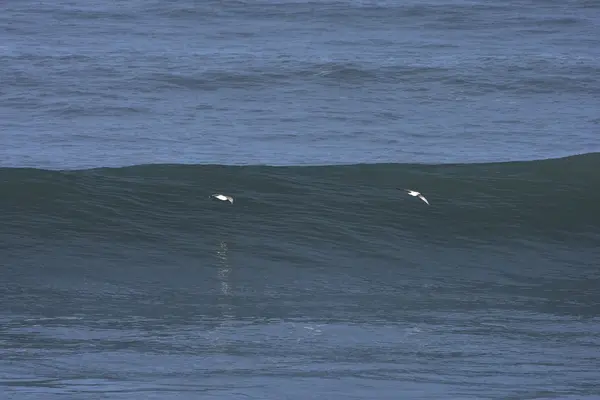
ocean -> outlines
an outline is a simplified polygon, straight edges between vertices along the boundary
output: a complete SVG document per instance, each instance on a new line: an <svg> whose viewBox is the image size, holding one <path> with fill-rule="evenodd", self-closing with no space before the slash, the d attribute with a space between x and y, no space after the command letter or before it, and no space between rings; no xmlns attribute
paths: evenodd
<svg viewBox="0 0 600 400"><path fill-rule="evenodd" d="M377 1L126 1L7 1L0 8L0 399L600 399L600 3L591 0L490 2L481 0ZM209 197L216 192L234 197L232 205ZM419 190L430 204L408 195L406 189Z"/></svg>

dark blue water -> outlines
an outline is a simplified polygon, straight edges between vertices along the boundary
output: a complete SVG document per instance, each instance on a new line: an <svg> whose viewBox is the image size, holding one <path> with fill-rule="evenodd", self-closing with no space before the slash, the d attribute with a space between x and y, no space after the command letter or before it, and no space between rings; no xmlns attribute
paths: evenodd
<svg viewBox="0 0 600 400"><path fill-rule="evenodd" d="M600 313L600 4L590 1L424 2L212 2L57 2L5 1L0 11L0 364L0 398L15 399L252 399L471 399L599 399ZM214 192L234 196L233 205L208 198ZM405 187L423 192L430 204L405 194Z"/></svg>

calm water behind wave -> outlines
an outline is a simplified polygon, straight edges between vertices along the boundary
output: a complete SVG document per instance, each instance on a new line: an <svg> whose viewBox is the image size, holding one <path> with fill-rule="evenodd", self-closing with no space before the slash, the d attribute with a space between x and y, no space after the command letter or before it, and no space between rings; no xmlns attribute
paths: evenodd
<svg viewBox="0 0 600 400"><path fill-rule="evenodd" d="M396 399L401 398L600 399L597 381L600 324L599 113L600 8L596 1L420 2L215 2L60 2L5 1L0 20L0 398L15 399L221 399ZM407 187L423 191L431 207L397 189ZM211 192L233 194L234 205L210 201Z"/></svg>
<svg viewBox="0 0 600 400"><path fill-rule="evenodd" d="M78 168L157 163L274 164L280 165L380 162L481 162L547 158L600 150L598 135L600 35L597 3L580 1L532 3L515 0L494 5L488 2L245 2L109 3L101 2L49 3L8 1L0 18L4 26L0 51L1 108L4 143L0 165L57 168Z"/></svg>

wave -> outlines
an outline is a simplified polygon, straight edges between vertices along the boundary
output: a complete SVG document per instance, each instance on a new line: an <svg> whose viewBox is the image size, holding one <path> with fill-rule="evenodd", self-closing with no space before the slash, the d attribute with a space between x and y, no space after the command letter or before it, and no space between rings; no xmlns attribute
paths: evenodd
<svg viewBox="0 0 600 400"><path fill-rule="evenodd" d="M534 65L522 65L516 60L506 60L488 59L433 59L423 63L382 65L368 62L343 62L320 60L293 60L274 66L254 65L254 60L247 59L243 71L236 67L212 69L199 72L182 74L164 73L152 73L135 78L131 83L138 84L140 79L152 83L160 88L178 87L192 90L209 91L225 88L262 88L277 85L287 85L301 81L328 85L403 84L410 82L419 84L423 81L440 83L484 92L501 91L516 93L553 93L557 90L573 93L583 93L588 94L597 89L596 81L591 78L599 67L589 64L579 66L557 61L553 63L553 69L543 76L536 73ZM503 75L507 69L519 70L521 74ZM490 83L495 81L498 76L504 76L501 83ZM331 45L344 44L331 42Z"/></svg>
<svg viewBox="0 0 600 400"><path fill-rule="evenodd" d="M364 247L377 242L379 252L402 243L428 242L443 245L455 241L487 243L508 240L526 242L549 241L567 246L579 243L597 243L600 238L600 189L598 176L600 169L600 152L549 160L479 164L424 165L420 164L373 164L312 166L145 165L72 171L51 171L35 169L0 168L0 203L3 223L0 232L3 237L25 243L29 240L92 240L121 244L147 242L156 246L189 247L205 238L223 234L238 236L266 244L282 241L291 246L295 244L327 243L333 248ZM233 205L212 200L208 196L216 191L236 197ZM430 206L404 193L403 188L419 190L429 199Z"/></svg>

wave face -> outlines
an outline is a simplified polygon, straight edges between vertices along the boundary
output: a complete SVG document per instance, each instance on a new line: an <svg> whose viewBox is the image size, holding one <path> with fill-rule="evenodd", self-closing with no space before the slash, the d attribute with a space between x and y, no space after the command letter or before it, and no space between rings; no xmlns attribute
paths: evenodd
<svg viewBox="0 0 600 400"><path fill-rule="evenodd" d="M475 243L540 242L571 246L598 242L600 238L600 179L600 152L550 160L485 164L441 165L394 164L292 167L194 165L152 165L73 171L49 171L33 169L0 169L2 193L0 204L3 217L2 240L10 246L21 246L41 240L62 241L82 241L118 245L150 245L175 251L200 251L206 239L227 237L281 249L289 255L302 253L295 245L305 249L325 246L330 249L393 255L400 248L409 248L425 243L456 247ZM397 189L408 188L421 191L430 201L431 207ZM233 205L209 199L209 195L218 191L236 197Z"/></svg>

